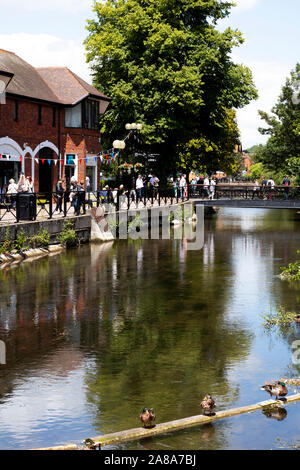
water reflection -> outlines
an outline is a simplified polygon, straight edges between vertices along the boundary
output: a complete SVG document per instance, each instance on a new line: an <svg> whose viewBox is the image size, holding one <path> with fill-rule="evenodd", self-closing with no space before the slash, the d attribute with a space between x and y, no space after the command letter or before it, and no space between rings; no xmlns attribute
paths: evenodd
<svg viewBox="0 0 300 470"><path fill-rule="evenodd" d="M209 392L214 396L218 410L263 398L255 391L272 363L271 355L261 354L264 344L257 336L262 306L288 296L290 304L295 303L295 291L284 289L274 277L283 258L291 259L298 239L292 229L296 221L283 216L279 230L277 219L271 224L269 210L246 216L241 212L225 211L206 222L205 243L202 252L187 251L187 240L139 240L81 247L66 254L22 265L15 269L0 272L1 291L0 304L0 338L7 344L7 365L1 368L0 385L0 448L44 446L83 439L89 436L139 426L139 411L145 406L154 407L159 422L182 418L200 413L200 400ZM229 424L223 423L135 444L139 448L160 448L171 446L175 448L230 448ZM281 372L287 364L286 356L282 353L282 363L276 365Z"/></svg>

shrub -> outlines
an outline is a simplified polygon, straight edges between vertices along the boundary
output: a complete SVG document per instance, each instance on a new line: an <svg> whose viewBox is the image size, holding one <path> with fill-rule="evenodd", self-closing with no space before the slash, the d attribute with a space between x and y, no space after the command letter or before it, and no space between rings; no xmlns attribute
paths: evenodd
<svg viewBox="0 0 300 470"><path fill-rule="evenodd" d="M11 252L13 248L13 243L9 236L10 232L10 230L8 226L5 233L5 237L3 242L0 246L0 254L6 254Z"/></svg>
<svg viewBox="0 0 300 470"><path fill-rule="evenodd" d="M33 248L44 247L48 247L50 243L50 235L46 229L44 229L40 232L39 232L31 238L30 243Z"/></svg>
<svg viewBox="0 0 300 470"><path fill-rule="evenodd" d="M70 221L65 221L63 230L58 237L59 242L64 245L68 247L75 246L77 245L77 241L76 232L75 232L73 223Z"/></svg>
<svg viewBox="0 0 300 470"><path fill-rule="evenodd" d="M24 230L21 230L20 234L17 237L14 243L14 249L18 252L26 251L29 247L29 241L28 243L29 238L26 236L25 235Z"/></svg>

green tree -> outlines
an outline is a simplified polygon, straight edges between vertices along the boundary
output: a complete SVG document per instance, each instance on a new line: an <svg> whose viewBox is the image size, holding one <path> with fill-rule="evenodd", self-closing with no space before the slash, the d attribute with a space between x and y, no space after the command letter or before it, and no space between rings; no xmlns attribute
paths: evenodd
<svg viewBox="0 0 300 470"><path fill-rule="evenodd" d="M299 175L300 165L300 102L299 95L300 73L300 64L297 64L295 70L292 71L284 86L277 102L272 109L272 115L262 111L259 112L262 119L266 121L268 127L259 129L262 134L271 136L266 145L259 149L258 156L260 160L269 168L276 171L281 171L291 176Z"/></svg>
<svg viewBox="0 0 300 470"><path fill-rule="evenodd" d="M179 163L188 169L197 165L212 170L229 168L233 159L233 149L238 140L238 132L233 109L243 107L257 96L250 70L244 66L233 63L230 56L232 49L244 42L241 33L228 28L223 32L217 31L216 23L230 14L231 2L214 0L109 0L95 1L94 8L97 18L88 22L89 35L86 40L87 58L93 70L95 86L112 98L111 106L101 119L101 131L109 147L114 139L124 135L124 123L134 121L143 123L142 135L144 143L150 145L151 149L160 153L160 170L168 172Z"/></svg>

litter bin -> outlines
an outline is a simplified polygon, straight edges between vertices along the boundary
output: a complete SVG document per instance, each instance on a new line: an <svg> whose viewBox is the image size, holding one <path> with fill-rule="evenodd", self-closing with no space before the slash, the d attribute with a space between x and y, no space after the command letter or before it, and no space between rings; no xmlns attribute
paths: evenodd
<svg viewBox="0 0 300 470"><path fill-rule="evenodd" d="M17 219L20 220L35 220L36 216L36 203L34 194L29 194L23 193L25 194L19 194L17 200Z"/></svg>

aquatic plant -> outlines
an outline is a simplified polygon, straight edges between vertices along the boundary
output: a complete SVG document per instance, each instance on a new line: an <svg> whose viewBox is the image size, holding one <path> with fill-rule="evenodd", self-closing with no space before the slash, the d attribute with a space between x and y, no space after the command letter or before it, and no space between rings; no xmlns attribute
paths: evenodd
<svg viewBox="0 0 300 470"><path fill-rule="evenodd" d="M76 232L75 232L73 223L70 221L65 221L63 229L59 236L57 237L60 243L68 247L75 246L77 245L77 241Z"/></svg>
<svg viewBox="0 0 300 470"><path fill-rule="evenodd" d="M289 312L282 306L281 306L276 309L275 313L271 312L263 316L264 323L262 325L264 328L269 329L275 326L288 326L293 322L296 315L297 314L293 312Z"/></svg>
<svg viewBox="0 0 300 470"><path fill-rule="evenodd" d="M299 260L295 261L297 262L291 263L286 267L281 267L281 272L282 270L280 277L283 279L296 280L300 280L300 262ZM297 254L300 254L300 252L298 249Z"/></svg>

